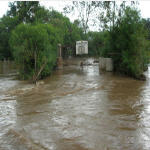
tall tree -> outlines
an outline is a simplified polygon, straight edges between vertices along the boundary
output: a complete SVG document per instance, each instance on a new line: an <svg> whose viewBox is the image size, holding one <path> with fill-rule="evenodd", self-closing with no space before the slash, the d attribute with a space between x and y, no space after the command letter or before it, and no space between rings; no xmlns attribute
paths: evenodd
<svg viewBox="0 0 150 150"><path fill-rule="evenodd" d="M143 19L143 21L147 30L148 30L148 38L150 41L150 18L146 19Z"/></svg>
<svg viewBox="0 0 150 150"><path fill-rule="evenodd" d="M63 40L62 43L64 57L65 57L69 55L75 55L75 44L77 40L81 40L81 37L83 37L83 30L78 26L78 22L76 21L73 23L70 22L69 18L66 17L62 14L54 10L53 10L49 12L49 23L51 24L58 29Z"/></svg>
<svg viewBox="0 0 150 150"><path fill-rule="evenodd" d="M36 82L36 80L44 77L48 75L52 72L53 67L55 66L57 54L57 44L62 41L61 40L59 35L58 34L58 30L51 25L45 24L38 24L34 25L28 24L21 24L16 27L16 29L11 33L10 43L16 63L18 64L19 70L19 74L22 79L30 79Z"/></svg>
<svg viewBox="0 0 150 150"><path fill-rule="evenodd" d="M124 13L125 8L128 6L130 6L132 8L137 7L138 3L139 2L133 1L129 2L123 1L124 2L108 1L103 1L101 5L101 10L102 10L97 17L98 17L99 22L99 26L100 30L111 30L111 28L113 28L116 22L118 17L121 17Z"/></svg>
<svg viewBox="0 0 150 150"><path fill-rule="evenodd" d="M3 16L0 20L0 60L6 59L10 58L8 59L12 59L12 55L9 44L9 40L11 33L11 32L18 24L18 20L15 16L14 18L7 16Z"/></svg>
<svg viewBox="0 0 150 150"><path fill-rule="evenodd" d="M72 1L72 4L67 6L64 8L64 12L65 14L69 13L73 13L74 14L76 12L78 12L78 20L80 21L80 25L83 29L85 34L86 34L89 28L90 23L91 24L93 25L95 24L95 20L96 18L97 12L99 9L96 10L96 8L99 8L101 6L102 2L98 1Z"/></svg>
<svg viewBox="0 0 150 150"><path fill-rule="evenodd" d="M37 10L38 10L40 6L38 1L18 1L10 3L9 4L10 9L7 13L8 16L14 17L18 16L19 21L22 22L28 23L30 22L34 22L35 20L35 14Z"/></svg>
<svg viewBox="0 0 150 150"><path fill-rule="evenodd" d="M23 22L26 23L34 23L32 22L37 21L37 17L36 17L37 12L39 12L39 9L43 9L39 6L39 2L33 1L35 2L27 1L16 1L18 2L13 2L9 3L10 10L8 10L6 15L3 16L0 20L0 59L9 58L13 59L12 58L12 56L9 44L9 40L12 30L19 24ZM39 18L38 20L40 20Z"/></svg>
<svg viewBox="0 0 150 150"><path fill-rule="evenodd" d="M147 39L147 32L145 29L143 21L139 13L136 9L128 7L126 7L124 11L124 14L118 18L115 24L113 29L109 32L109 46L108 51L105 51L105 53L108 57L110 53L113 59L114 63L114 67L115 71L140 79L142 76L143 71L147 68L148 60L149 43L150 44L148 40Z"/></svg>

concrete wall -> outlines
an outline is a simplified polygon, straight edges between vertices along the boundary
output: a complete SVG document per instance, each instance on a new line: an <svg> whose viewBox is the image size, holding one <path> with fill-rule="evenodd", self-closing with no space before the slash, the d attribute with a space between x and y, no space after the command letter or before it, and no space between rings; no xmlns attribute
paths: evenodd
<svg viewBox="0 0 150 150"><path fill-rule="evenodd" d="M100 57L99 60L99 68L102 70L106 70L106 59L102 57Z"/></svg>
<svg viewBox="0 0 150 150"><path fill-rule="evenodd" d="M108 58L100 57L99 60L99 67L101 70L108 71L113 71L113 62L112 58Z"/></svg>

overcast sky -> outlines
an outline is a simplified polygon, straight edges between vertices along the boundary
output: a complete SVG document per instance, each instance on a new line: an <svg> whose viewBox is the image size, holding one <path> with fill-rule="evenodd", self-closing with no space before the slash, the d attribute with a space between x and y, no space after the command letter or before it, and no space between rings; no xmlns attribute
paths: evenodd
<svg viewBox="0 0 150 150"><path fill-rule="evenodd" d="M51 6L55 7L53 8L60 11L62 11L62 9L65 5L65 4L69 3L69 0L63 0L65 1L61 0L62 1L58 0L53 1L55 0L50 0L48 1L42 1L40 2L42 6L43 5L47 7ZM143 18L150 18L150 0L141 0L139 5L140 11L141 9L141 14ZM0 2L0 17L1 17L5 14L8 9L8 2L12 2L11 1L3 0L1 1Z"/></svg>
<svg viewBox="0 0 150 150"><path fill-rule="evenodd" d="M40 1L40 4L46 7L46 8L53 7L54 9L60 11L58 12L62 12L64 7L65 7L66 3L67 4L72 2L69 0L51 0L47 1L43 0L44 1ZM141 16L144 18L150 18L150 0L140 0L139 2L139 6L138 6L141 11ZM12 1L2 0L2 1L0 0L0 17L1 17L7 12L8 8L9 10L8 3ZM71 20L72 21L77 18L75 17L77 16L70 16L72 15L68 16Z"/></svg>

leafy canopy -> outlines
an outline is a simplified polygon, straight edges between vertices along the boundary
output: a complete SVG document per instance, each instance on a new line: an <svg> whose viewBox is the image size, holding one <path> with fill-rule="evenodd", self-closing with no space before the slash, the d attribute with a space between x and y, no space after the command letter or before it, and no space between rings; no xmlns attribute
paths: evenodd
<svg viewBox="0 0 150 150"><path fill-rule="evenodd" d="M26 24L21 24L16 27L16 28L12 33L10 40L10 45L13 51L13 55L15 59L15 60L19 66L20 77L24 79L33 79L37 77L42 78L48 75L52 72L52 70L55 65L57 53L57 45L61 40L58 35L58 31L53 27L51 25L41 24L34 25Z"/></svg>
<svg viewBox="0 0 150 150"><path fill-rule="evenodd" d="M127 7L124 12L124 15L120 17L114 27L110 32L109 43L110 41L110 46L108 51L106 51L108 56L109 52L111 54L114 61L114 64L115 70L128 75L136 78L140 78L140 77L147 66L148 60L148 48L149 42L147 39L147 31L145 30L143 22L137 10L129 7Z"/></svg>

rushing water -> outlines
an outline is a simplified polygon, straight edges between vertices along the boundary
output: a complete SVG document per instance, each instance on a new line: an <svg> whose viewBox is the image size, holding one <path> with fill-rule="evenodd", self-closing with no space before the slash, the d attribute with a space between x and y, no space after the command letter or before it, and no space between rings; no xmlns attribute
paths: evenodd
<svg viewBox="0 0 150 150"><path fill-rule="evenodd" d="M150 148L150 71L146 71L147 81L140 81L125 77L118 76L111 73L100 72L97 65L91 65L82 67L74 65L71 66L67 66L62 70L57 71L50 77L46 79L40 84L36 86L25 83L27 82L18 81L10 77L0 77L0 150L149 150Z"/></svg>

